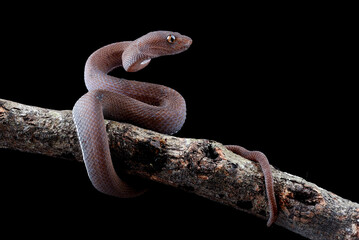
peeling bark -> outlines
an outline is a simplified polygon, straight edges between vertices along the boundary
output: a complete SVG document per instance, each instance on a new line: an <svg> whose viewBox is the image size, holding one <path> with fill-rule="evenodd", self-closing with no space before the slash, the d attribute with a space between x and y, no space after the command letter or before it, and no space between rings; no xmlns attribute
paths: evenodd
<svg viewBox="0 0 359 240"><path fill-rule="evenodd" d="M268 218L268 208L265 193L263 176L258 165L229 151L220 143L205 139L195 139L174 137L147 130L128 124L106 121L114 162L119 165L124 174L136 176L159 183L172 186L201 196L263 218ZM279 217L276 224L310 239L359 239L359 204L342 198L299 177L272 168L276 195L279 208ZM18 103L0 99L0 147L33 153L37 153L59 158L82 161L82 156L70 110L59 111L23 105Z"/></svg>

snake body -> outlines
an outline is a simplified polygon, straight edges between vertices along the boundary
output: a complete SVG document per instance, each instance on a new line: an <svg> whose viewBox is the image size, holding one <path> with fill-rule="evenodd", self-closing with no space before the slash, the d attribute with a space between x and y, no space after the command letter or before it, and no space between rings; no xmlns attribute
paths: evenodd
<svg viewBox="0 0 359 240"><path fill-rule="evenodd" d="M88 59L85 66L85 82L88 92L77 101L73 109L73 117L77 130L83 156L88 175L94 187L99 191L109 195L124 198L137 196L145 190L137 190L121 179L116 173L112 163L108 139L104 122L104 118L127 122L156 131L167 134L173 134L180 130L186 118L186 104L184 99L177 91L162 85L123 79L111 76L108 72L122 65L127 72L135 72L147 66L152 59L160 56L176 54L187 50L193 41L188 37L175 32L163 31L155 31L147 34L133 41L125 41L111 44L103 47L94 52ZM262 155L259 161L257 157L247 156L250 160L259 162L263 170L266 182L267 195L270 207L270 218L267 224L271 224L275 221L277 213L271 173L268 161L261 161ZM253 153L238 146L228 146L228 149L243 156L247 153Z"/></svg>

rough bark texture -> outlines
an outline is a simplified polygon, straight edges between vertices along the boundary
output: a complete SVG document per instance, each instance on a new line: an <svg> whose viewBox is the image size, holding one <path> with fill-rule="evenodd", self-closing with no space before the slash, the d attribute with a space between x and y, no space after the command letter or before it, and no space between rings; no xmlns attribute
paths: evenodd
<svg viewBox="0 0 359 240"><path fill-rule="evenodd" d="M106 121L114 161L121 166L125 173L185 190L212 200L263 218L268 218L268 212L262 173L258 165L230 152L221 144L212 140L200 139L180 138L161 134L128 124ZM313 184L301 178L272 168L276 195L279 207L279 217L276 224L310 239L359 239L359 204L342 198ZM71 110L58 111L23 105L18 103L0 99L0 147L22 151L42 154L59 158L82 161L82 156L72 118Z"/></svg>

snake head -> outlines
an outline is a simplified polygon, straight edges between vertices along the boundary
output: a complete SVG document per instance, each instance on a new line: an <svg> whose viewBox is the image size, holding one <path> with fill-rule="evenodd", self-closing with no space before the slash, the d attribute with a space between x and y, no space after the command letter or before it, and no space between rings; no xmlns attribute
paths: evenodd
<svg viewBox="0 0 359 240"><path fill-rule="evenodd" d="M192 39L188 37L176 32L164 31L154 31L156 32L151 32L141 37L130 43L128 47L124 51L122 55L122 60L124 69L129 72L134 72L139 70L147 66L152 58L155 58L161 56L177 54L182 52L188 49L192 43Z"/></svg>

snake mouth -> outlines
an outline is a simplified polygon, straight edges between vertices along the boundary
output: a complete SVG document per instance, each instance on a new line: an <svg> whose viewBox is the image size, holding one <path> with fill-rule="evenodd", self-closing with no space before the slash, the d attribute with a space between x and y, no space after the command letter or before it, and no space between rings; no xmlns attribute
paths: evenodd
<svg viewBox="0 0 359 240"><path fill-rule="evenodd" d="M188 49L189 48L191 44L187 44L189 45L185 45L180 48L180 51L184 51Z"/></svg>

